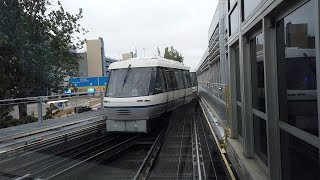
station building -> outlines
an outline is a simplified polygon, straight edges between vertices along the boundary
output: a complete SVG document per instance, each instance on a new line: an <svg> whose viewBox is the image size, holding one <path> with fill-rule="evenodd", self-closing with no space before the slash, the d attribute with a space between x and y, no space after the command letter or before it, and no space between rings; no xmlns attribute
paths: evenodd
<svg viewBox="0 0 320 180"><path fill-rule="evenodd" d="M320 123L318 114L320 106L320 69L319 18L320 2L316 0L220 0L208 31L208 47L198 67L197 74L201 99L217 118L217 125L216 132L226 144L227 155L240 179L270 179L274 180L281 179L285 180L302 179L320 179L319 151L320 145Z"/></svg>

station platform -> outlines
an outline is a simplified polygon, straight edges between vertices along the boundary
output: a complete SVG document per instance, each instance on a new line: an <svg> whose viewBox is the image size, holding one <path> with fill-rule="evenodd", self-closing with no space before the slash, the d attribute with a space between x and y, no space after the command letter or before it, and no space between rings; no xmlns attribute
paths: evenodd
<svg viewBox="0 0 320 180"><path fill-rule="evenodd" d="M84 113L75 114L63 117L47 120L45 120L41 123L37 122L6 128L0 129L0 152L3 151L3 148L13 145L17 143L27 142L31 140L51 134L56 132L70 129L74 128L78 126L83 126L83 125L95 123L99 121L105 120L105 112L101 109L102 110L92 111Z"/></svg>

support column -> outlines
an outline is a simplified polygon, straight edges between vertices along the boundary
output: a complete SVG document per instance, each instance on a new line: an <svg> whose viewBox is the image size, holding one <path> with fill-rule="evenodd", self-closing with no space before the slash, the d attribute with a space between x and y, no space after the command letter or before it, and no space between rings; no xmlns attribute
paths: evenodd
<svg viewBox="0 0 320 180"><path fill-rule="evenodd" d="M275 180L281 180L281 172L280 137L279 126L278 99L278 90L277 82L278 84L277 73L277 66L276 43L276 30L274 26L271 26L270 20L266 16L263 20L263 27L265 43L264 53L265 65L264 73L265 73L266 110L267 117L267 133L268 155L268 167L270 179Z"/></svg>
<svg viewBox="0 0 320 180"><path fill-rule="evenodd" d="M235 53L234 49L229 47L229 53L230 71L230 84L234 85L230 87L230 95L231 93L230 100L230 110L231 108L230 115L230 122L231 134L231 138L238 138L238 125L236 124L240 123L237 121L237 113L236 94L236 86L234 86L236 83L236 74L235 57Z"/></svg>
<svg viewBox="0 0 320 180"><path fill-rule="evenodd" d="M243 131L243 139L244 153L247 158L253 158L254 154L254 142L253 125L253 121L251 109L252 105L251 86L251 72L250 49L250 44L249 40L241 35L239 39L239 43L240 71L241 97L242 101L241 104Z"/></svg>

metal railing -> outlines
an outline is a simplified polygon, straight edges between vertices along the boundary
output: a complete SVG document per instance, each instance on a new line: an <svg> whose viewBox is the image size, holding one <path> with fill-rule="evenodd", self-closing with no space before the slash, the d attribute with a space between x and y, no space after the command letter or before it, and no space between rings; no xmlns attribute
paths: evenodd
<svg viewBox="0 0 320 180"><path fill-rule="evenodd" d="M33 122L37 122L42 125L43 120L50 119L67 116L91 110L95 110L103 107L103 103L104 91L99 92L91 93L86 92L82 93L62 94L47 96L30 97L22 98L6 99L0 100L0 129Z"/></svg>
<svg viewBox="0 0 320 180"><path fill-rule="evenodd" d="M226 102L226 89L227 85L225 84L216 83L208 82L204 82L200 81L199 83L199 87L200 86L209 92L213 95L219 98L223 101Z"/></svg>

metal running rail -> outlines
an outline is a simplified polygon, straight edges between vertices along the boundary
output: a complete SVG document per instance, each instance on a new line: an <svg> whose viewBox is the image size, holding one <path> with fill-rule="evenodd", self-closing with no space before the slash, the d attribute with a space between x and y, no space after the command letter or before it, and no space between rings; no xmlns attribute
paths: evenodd
<svg viewBox="0 0 320 180"><path fill-rule="evenodd" d="M83 141L85 142L82 141L88 138L79 138L67 144L62 144L58 145L58 144L51 146L35 151L29 152L25 154L20 155L15 159L7 161L2 161L0 164L1 169L2 167L2 171L4 171L8 174L26 174L22 172L27 172L27 174L21 177L27 176L31 176L30 172L34 172L33 173L37 171L34 166L36 166L42 168L44 163L52 162L54 157L66 155L67 152L71 152L75 150L73 149L79 148L79 149L86 145L91 144L92 146L98 144L100 140L105 140L107 133L106 135L100 136L96 138L90 138L89 141ZM69 147L68 144L72 144Z"/></svg>
<svg viewBox="0 0 320 180"><path fill-rule="evenodd" d="M192 145L192 149L193 155L192 153L193 159L193 175L194 179L200 179L198 180L206 179L206 174L203 159L201 147L198 134L197 129L196 123L194 117L193 120L193 128Z"/></svg>
<svg viewBox="0 0 320 180"><path fill-rule="evenodd" d="M45 161L41 161L42 165L33 164L35 171L30 172L21 177L26 177L36 179L59 179L62 175L62 177L67 174L71 174L75 173L78 167L84 164L91 164L89 162L96 161L100 161L101 158L106 159L112 157L133 145L140 136L136 135L137 136L132 136L128 138L113 137L107 140L102 141L98 141L98 143L90 142L90 144L86 143L80 147L76 146L71 147L72 149L62 153L67 153L66 158L60 158L51 160L49 159L47 165ZM93 166L97 163L92 163ZM122 139L119 142L119 138Z"/></svg>
<svg viewBox="0 0 320 180"><path fill-rule="evenodd" d="M82 164L100 156L107 156L107 158L106 159L111 157L119 153L128 148L132 145L134 145L134 144L139 136L138 135L133 137L132 137L121 142L104 150L97 153L93 153L95 154L91 156L84 159L79 162L60 171L46 178L47 179L57 178L60 174L64 173L71 170L76 167Z"/></svg>
<svg viewBox="0 0 320 180"><path fill-rule="evenodd" d="M207 118L206 112L203 106L201 100L199 103L207 124L209 126L212 137L213 135L214 140L213 142L215 143L218 148L220 157L222 158L225 168L228 173L227 174L229 179L234 180L236 180L236 178L230 166L231 166L227 159L226 154L226 152L224 148L222 147L221 146L219 141L216 135L212 126L209 121L208 116Z"/></svg>
<svg viewBox="0 0 320 180"><path fill-rule="evenodd" d="M139 179L145 180L149 175L149 173L154 164L155 161L158 156L160 150L164 140L164 136L166 131L166 129L163 129L159 134L149 151L142 164L137 172L137 173L133 179L134 180L141 180Z"/></svg>

